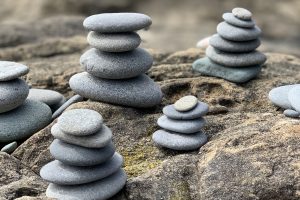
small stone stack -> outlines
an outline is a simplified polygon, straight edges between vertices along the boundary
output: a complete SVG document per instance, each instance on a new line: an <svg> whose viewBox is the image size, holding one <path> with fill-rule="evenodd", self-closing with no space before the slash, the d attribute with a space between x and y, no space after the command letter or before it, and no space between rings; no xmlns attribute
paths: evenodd
<svg viewBox="0 0 300 200"><path fill-rule="evenodd" d="M241 83L246 82L257 76L260 72L262 67L266 60L266 56L260 52L255 50L260 46L260 42L259 37L262 31L255 24L255 23L252 19L252 13L246 9L240 8L234 8L231 13L227 13L223 14L223 18L225 21L220 23L217 27L217 33L210 38L209 42L210 46L206 50L206 55L207 57L199 59L193 63L193 69L203 74L222 78L232 82Z"/></svg>
<svg viewBox="0 0 300 200"><path fill-rule="evenodd" d="M141 48L137 48L141 42L141 37L134 31L149 27L152 23L151 18L143 14L135 13L106 13L90 16L84 20L83 25L87 30L91 31L87 38L88 42L93 48L84 53L80 59L80 63L84 68L85 72L74 75L70 80L69 83L73 91L82 96L94 100L109 103L141 108L154 106L160 103L162 98L162 93L159 86L145 74L151 67L153 62L152 56L148 52Z"/></svg>
<svg viewBox="0 0 300 200"><path fill-rule="evenodd" d="M41 177L50 183L45 194L49 197L60 199L78 199L83 200L98 199L100 200L107 199L113 196L123 188L126 182L127 177L125 172L122 168L123 160L122 156L115 151L115 147L112 141L112 134L110 129L103 124L103 118L98 112L87 109L75 109L64 112L58 119L56 124L52 127L51 132L55 139L50 146L50 152L56 160L49 163L42 168L40 172Z"/></svg>
<svg viewBox="0 0 300 200"><path fill-rule="evenodd" d="M160 146L175 150L195 150L199 148L207 142L207 136L200 130L206 123L203 117L209 110L208 105L200 101L194 96L185 96L177 101L175 104L164 107L163 110L164 115L158 119L158 125L165 130L159 130L154 133L152 138L155 143Z"/></svg>

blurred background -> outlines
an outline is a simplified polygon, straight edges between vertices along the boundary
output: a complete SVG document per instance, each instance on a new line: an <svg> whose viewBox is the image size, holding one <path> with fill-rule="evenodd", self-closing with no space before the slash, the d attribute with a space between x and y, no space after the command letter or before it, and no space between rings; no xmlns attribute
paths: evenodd
<svg viewBox="0 0 300 200"><path fill-rule="evenodd" d="M141 31L140 33L144 41L143 46L165 52L171 52L185 49L195 47L198 40L215 33L217 24L222 20L222 13L231 11L233 7L243 7L248 9L254 14L254 19L263 32L262 38L263 42L262 49L266 51L289 53L289 54L300 55L300 0L183 0L77 0L1 0L0 15L0 21L1 25L0 34L0 47L4 48L16 46L21 44L30 43L41 40L45 37L67 37L80 34L85 35L86 33L83 29L82 22L85 17L94 14L105 12L139 12L144 13L152 17L153 23L149 31Z"/></svg>

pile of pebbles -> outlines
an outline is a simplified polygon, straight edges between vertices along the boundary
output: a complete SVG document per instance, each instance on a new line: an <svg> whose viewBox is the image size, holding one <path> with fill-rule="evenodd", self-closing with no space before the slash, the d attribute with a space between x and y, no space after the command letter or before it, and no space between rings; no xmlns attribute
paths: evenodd
<svg viewBox="0 0 300 200"><path fill-rule="evenodd" d="M208 111L209 109L208 105L198 100L196 97L190 95L180 98L175 104L169 105L163 108L164 115L159 118L157 123L162 129L155 132L152 137L155 144L159 146L175 150L195 150L199 148L204 145L207 141L207 136L200 129L207 123L203 117Z"/></svg>
<svg viewBox="0 0 300 200"><path fill-rule="evenodd" d="M75 75L70 79L69 83L72 90L83 97L98 101L126 106L141 108L154 106L160 103L162 98L162 93L159 86L149 77L145 73L151 68L153 61L152 56L142 48L138 48L141 42L141 38L136 31L150 26L152 22L150 17L146 15L137 13L105 13L88 17L84 20L83 25L86 29L90 31L87 38L89 44L93 47L84 53L80 59L80 63L86 71Z"/></svg>
<svg viewBox="0 0 300 200"><path fill-rule="evenodd" d="M101 200L110 198L120 191L125 185L127 177L125 171L121 168L123 163L123 158L119 153L115 152L115 147L112 141L112 132L107 126L103 124L103 118L98 112L87 109L75 109L64 112L57 120L57 123L52 127L51 132L55 139L50 146L50 152L56 160L49 163L42 167L40 174L42 178L50 183L45 194L49 197L60 199L79 199L84 200L97 199Z"/></svg>
<svg viewBox="0 0 300 200"><path fill-rule="evenodd" d="M266 60L266 56L262 53L256 50L260 45L261 43L259 39L261 32L260 28L256 26L254 21L252 19L252 13L244 8L234 8L231 13L224 13L223 16L224 21L218 24L217 29L217 34L213 35L209 40L209 45L206 50L206 55L207 57L196 60L193 64L193 69L205 75L219 77L235 83L242 83L251 80L259 74Z"/></svg>

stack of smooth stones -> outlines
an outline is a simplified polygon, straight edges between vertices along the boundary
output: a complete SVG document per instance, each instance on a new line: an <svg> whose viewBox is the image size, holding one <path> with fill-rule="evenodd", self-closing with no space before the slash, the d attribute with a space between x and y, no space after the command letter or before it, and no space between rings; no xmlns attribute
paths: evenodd
<svg viewBox="0 0 300 200"><path fill-rule="evenodd" d="M74 75L69 82L70 86L74 92L82 96L93 100L133 107L151 107L160 103L162 98L162 93L159 86L145 74L151 67L153 62L152 56L142 48L138 48L141 42L141 37L134 31L149 27L152 23L151 18L146 15L137 13L106 13L90 16L84 20L83 25L86 29L90 31L87 38L89 44L93 47L82 55L80 59L80 63L83 67L85 72Z"/></svg>
<svg viewBox="0 0 300 200"><path fill-rule="evenodd" d="M299 118L300 116L300 84L295 84L291 85L288 85L282 86L272 89L269 93L269 98L273 104L280 107L284 109L284 110L283 114L288 117L295 118Z"/></svg>
<svg viewBox="0 0 300 200"><path fill-rule="evenodd" d="M242 83L251 80L259 74L266 60L266 56L260 52L256 50L260 45L259 37L261 33L260 28L256 26L254 21L252 19L252 13L246 9L240 8L234 8L231 13L227 13L223 14L223 19L226 20L217 25L217 34L213 35L209 40L209 44L210 44L206 50L206 55L207 57L196 60L193 64L193 69L205 75L219 77L235 83Z"/></svg>
<svg viewBox="0 0 300 200"><path fill-rule="evenodd" d="M112 133L110 129L103 124L103 118L98 112L87 109L75 109L64 112L58 119L56 124L52 127L51 132L55 139L50 146L50 152L56 160L45 165L40 172L41 177L50 183L47 189L46 194L48 197L67 200L72 199L88 200L95 199L103 200L112 197L124 187L127 177L125 172L122 168L123 160L122 156L115 151L115 147L112 141Z"/></svg>
<svg viewBox="0 0 300 200"><path fill-rule="evenodd" d="M207 104L200 101L194 96L189 95L181 98L175 104L164 107L163 110L164 115L159 118L157 124L164 129L154 132L152 139L156 145L175 150L195 150L199 148L207 142L207 136L200 130L206 123L205 119L202 117L208 112L209 108Z"/></svg>

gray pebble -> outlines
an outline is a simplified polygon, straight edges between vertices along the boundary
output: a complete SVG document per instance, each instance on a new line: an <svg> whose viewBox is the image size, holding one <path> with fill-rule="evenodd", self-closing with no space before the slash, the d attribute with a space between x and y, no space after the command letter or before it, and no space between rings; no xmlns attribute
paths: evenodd
<svg viewBox="0 0 300 200"><path fill-rule="evenodd" d="M88 34L87 39L88 42L92 47L96 48L101 51L108 52L122 52L129 51L133 50L139 46L141 42L141 38L140 37L137 33L133 32L119 33L106 33L108 34L103 33L99 33L92 31Z"/></svg>
<svg viewBox="0 0 300 200"><path fill-rule="evenodd" d="M270 91L268 96L271 101L274 105L278 106L284 109L292 109L292 106L288 98L289 91L296 86L300 86L300 84L296 84L292 85L287 85L274 88Z"/></svg>
<svg viewBox="0 0 300 200"><path fill-rule="evenodd" d="M188 96L185 96L181 98L174 103L174 107L177 111L181 112L185 112L193 109L198 103L198 99L194 96L190 95L186 95Z"/></svg>
<svg viewBox="0 0 300 200"><path fill-rule="evenodd" d="M243 20L240 19L236 17L231 13L224 13L223 16L222 16L225 21L230 24L234 26L240 27L243 28L252 28L256 25L255 24L251 19L247 21Z"/></svg>
<svg viewBox="0 0 300 200"><path fill-rule="evenodd" d="M7 81L12 80L27 74L29 72L29 68L26 66L22 64L8 61L0 61L0 81Z"/></svg>
<svg viewBox="0 0 300 200"><path fill-rule="evenodd" d="M44 89L36 89L34 88L29 90L29 94L27 98L31 100L40 101L46 104L50 107L59 103L63 100L64 100L64 96L58 92L52 90Z"/></svg>
<svg viewBox="0 0 300 200"><path fill-rule="evenodd" d="M162 93L159 86L151 79L147 76L143 74L135 78L128 79L124 80L116 80L102 79L94 77L87 72L83 72L72 76L69 82L71 89L76 93L80 95L93 100L116 104L141 108L146 107L151 107L160 104L162 97Z"/></svg>
<svg viewBox="0 0 300 200"><path fill-rule="evenodd" d="M234 8L232 11L233 15L238 18L242 20L251 20L252 16L252 14L249 10L242 8Z"/></svg>
<svg viewBox="0 0 300 200"><path fill-rule="evenodd" d="M80 60L81 65L84 67L85 71L93 75L100 78L111 79L123 79L135 77L146 72L151 68L153 61L152 56L146 51L140 48L128 52L116 53L102 52L94 48L92 48L84 53L81 57Z"/></svg>
<svg viewBox="0 0 300 200"><path fill-rule="evenodd" d="M154 133L152 137L154 142L156 145L164 147L175 150L195 150L199 148L204 145L207 141L207 137L204 133L200 132L199 132L192 134L180 134L176 133L168 132L164 130L159 130Z"/></svg>
<svg viewBox="0 0 300 200"><path fill-rule="evenodd" d="M292 107L298 112L300 112L300 87L299 85L294 87L288 92L288 99L291 104Z"/></svg>
<svg viewBox="0 0 300 200"><path fill-rule="evenodd" d="M55 111L52 116L52 120L56 119L56 118L62 114L65 109L66 109L71 105L77 102L83 101L84 98L82 96L78 95L75 95L68 100Z"/></svg>
<svg viewBox="0 0 300 200"><path fill-rule="evenodd" d="M17 147L17 142L15 141L13 142L8 144L4 146L1 150L1 152L12 153Z"/></svg>
<svg viewBox="0 0 300 200"><path fill-rule="evenodd" d="M148 27L152 24L152 21L150 17L146 15L138 13L102 13L104 14L99 14L90 16L84 20L83 25L87 30L95 31L101 33L106 33L125 32L129 32L139 30Z"/></svg>
<svg viewBox="0 0 300 200"><path fill-rule="evenodd" d="M23 79L18 79L20 78L9 81L0 82L0 92L1 96L0 105L0 113L2 113L10 111L16 108L22 104L24 104L23 103L27 97L29 92L29 88L25 81L21 80Z"/></svg>
<svg viewBox="0 0 300 200"><path fill-rule="evenodd" d="M300 113L294 110L290 109L286 109L283 113L286 117L295 118L296 118L300 117Z"/></svg>
<svg viewBox="0 0 300 200"><path fill-rule="evenodd" d="M50 146L50 152L54 158L64 163L69 165L80 166L89 166L101 164L111 158L115 152L115 147L111 141L107 146L106 146L102 148L87 148L71 144L69 144L57 139L55 139Z"/></svg>

